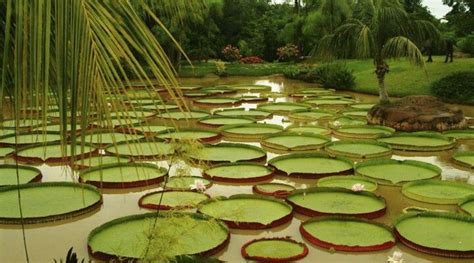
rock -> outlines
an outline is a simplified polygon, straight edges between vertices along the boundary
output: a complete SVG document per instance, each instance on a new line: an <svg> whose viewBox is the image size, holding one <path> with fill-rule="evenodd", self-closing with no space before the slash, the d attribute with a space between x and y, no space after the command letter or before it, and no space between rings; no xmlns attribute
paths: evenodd
<svg viewBox="0 0 474 263"><path fill-rule="evenodd" d="M368 113L367 118L369 124L389 126L399 131L413 132L411 131L441 131L453 129L463 129L467 127L467 122L462 111L456 107L449 107L435 97L422 95L420 96L407 96L395 102L384 104L379 104L373 107Z"/></svg>

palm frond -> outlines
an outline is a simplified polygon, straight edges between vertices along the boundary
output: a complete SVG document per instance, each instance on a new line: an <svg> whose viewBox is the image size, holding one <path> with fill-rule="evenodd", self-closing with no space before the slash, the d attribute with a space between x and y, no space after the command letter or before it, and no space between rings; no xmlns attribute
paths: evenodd
<svg viewBox="0 0 474 263"><path fill-rule="evenodd" d="M405 57L412 63L419 66L424 67L425 64L422 53L416 45L416 44L406 37L399 36L390 39L386 42L382 50L382 54L384 58L393 58L397 59L398 58Z"/></svg>

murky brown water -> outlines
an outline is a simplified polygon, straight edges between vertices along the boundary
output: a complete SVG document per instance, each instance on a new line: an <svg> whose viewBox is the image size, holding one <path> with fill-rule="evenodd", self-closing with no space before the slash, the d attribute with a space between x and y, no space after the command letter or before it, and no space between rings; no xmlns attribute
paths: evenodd
<svg viewBox="0 0 474 263"><path fill-rule="evenodd" d="M87 236L92 229L115 218L148 211L137 207L138 199L146 193L157 189L147 188L128 191L110 191L104 192L104 203L99 211L72 220L56 223L27 226L26 233L30 262L50 262L54 259L64 258L68 249L73 245L80 258L88 258L86 243ZM386 262L387 256L392 254L394 250L403 251L406 262L412 263L417 262L473 262L472 259L466 260L458 260L427 255L419 253L400 244L390 250L370 253L343 253L339 252L332 254L327 251L308 244L310 251L309 255L302 262ZM223 251L217 255L221 259L228 262L244 262L240 255L240 247L249 240L261 237L284 236L290 236L297 240L302 241L298 228L304 218L298 215L288 224L270 230L256 231L231 230L232 234L230 245ZM281 77L254 78L250 77L231 77L227 78L182 79L182 83L204 85L248 83L271 85L273 91L280 91L297 87L308 87L312 85L303 82L287 80ZM395 217L401 213L402 209L408 206L418 206L455 211L456 207L425 204L405 198L401 193L400 187L379 186L377 194L382 195L387 201L387 211L386 215L375 220L390 225ZM25 262L21 231L20 227L0 225L0 263ZM449 162L450 152L444 152L434 156L392 156L397 159L414 159L429 162L440 166L443 170L443 177L448 179L458 177L473 181L474 175L470 172L457 169ZM223 195L228 196L239 193L252 193L251 185L232 185L215 184L206 192L212 196ZM40 167L44 176L43 181L73 181L69 170L63 167L50 167L45 165ZM316 180L298 180L281 177L275 179L293 183L298 187L315 185ZM364 102L376 102L376 96L353 94L360 100ZM282 122L282 117L277 116L269 122L287 126L288 122ZM468 116L474 116L474 107L462 106ZM462 145L462 149L474 149L474 146ZM269 154L268 159L273 158L275 154ZM195 168L196 173L200 172Z"/></svg>

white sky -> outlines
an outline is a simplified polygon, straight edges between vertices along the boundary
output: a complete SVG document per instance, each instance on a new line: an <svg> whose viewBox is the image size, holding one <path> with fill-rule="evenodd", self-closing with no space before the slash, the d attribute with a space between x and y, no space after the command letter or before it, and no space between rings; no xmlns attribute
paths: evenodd
<svg viewBox="0 0 474 263"><path fill-rule="evenodd" d="M424 0L423 3L425 5L429 8L431 12L435 17L440 18L444 17L444 15L450 11L450 7L443 5L442 0Z"/></svg>
<svg viewBox="0 0 474 263"><path fill-rule="evenodd" d="M435 17L440 18L444 17L444 15L450 11L450 7L443 5L442 0L423 0L423 4L427 6L431 12ZM286 1L284 0L273 0L273 2L277 3L281 3Z"/></svg>

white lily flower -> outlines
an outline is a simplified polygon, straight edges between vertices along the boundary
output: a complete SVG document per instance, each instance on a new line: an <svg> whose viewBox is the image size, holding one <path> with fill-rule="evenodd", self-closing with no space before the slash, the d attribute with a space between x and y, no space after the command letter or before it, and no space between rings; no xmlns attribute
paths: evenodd
<svg viewBox="0 0 474 263"><path fill-rule="evenodd" d="M403 253L402 253L398 251L394 251L392 255L393 256L388 256L387 262L392 263L401 263L405 262L403 258L401 257L403 257Z"/></svg>
<svg viewBox="0 0 474 263"><path fill-rule="evenodd" d="M202 192L206 190L206 186L204 182L201 180L194 180L194 184L191 184L190 187L191 190L201 191Z"/></svg>
<svg viewBox="0 0 474 263"><path fill-rule="evenodd" d="M360 192L365 190L365 185L363 184L357 183L355 184L351 187L352 192L353 191L356 192Z"/></svg>

